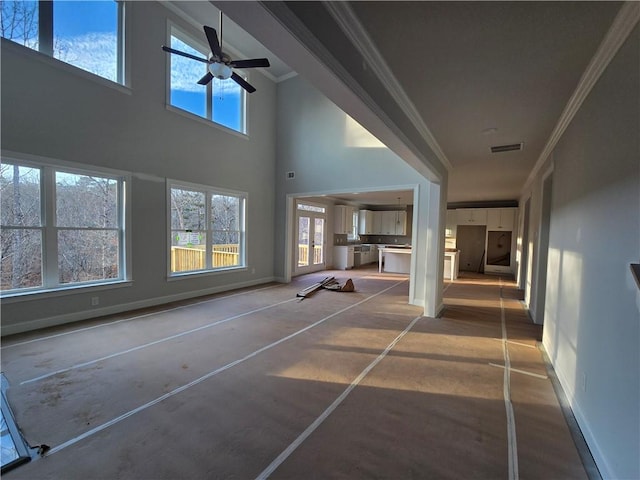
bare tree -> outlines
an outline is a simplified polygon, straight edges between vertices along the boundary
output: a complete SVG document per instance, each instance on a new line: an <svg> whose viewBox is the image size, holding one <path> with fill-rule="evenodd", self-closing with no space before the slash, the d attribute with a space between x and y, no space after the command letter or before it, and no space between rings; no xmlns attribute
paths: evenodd
<svg viewBox="0 0 640 480"><path fill-rule="evenodd" d="M0 3L0 13L1 17L0 28L0 33L2 37L35 49L38 42L38 1L10 1L2 0Z"/></svg>

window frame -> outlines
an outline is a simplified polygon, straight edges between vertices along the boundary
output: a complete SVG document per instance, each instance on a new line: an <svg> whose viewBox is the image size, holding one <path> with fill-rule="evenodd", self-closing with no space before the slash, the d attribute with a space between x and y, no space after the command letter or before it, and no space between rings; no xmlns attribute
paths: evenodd
<svg viewBox="0 0 640 480"><path fill-rule="evenodd" d="M130 30L130 16L126 12L126 0L112 0L117 4L116 61L116 77L115 81L55 57L53 51L54 36L53 0L38 0L38 48L33 48L3 37L3 48L8 45L15 46L19 51L36 52L35 58L47 61L51 64L101 83L105 81L104 85L121 89L126 93L131 93L128 88L130 81L130 58L126 32Z"/></svg>
<svg viewBox="0 0 640 480"><path fill-rule="evenodd" d="M248 138L249 134L248 109L249 109L249 94L240 86L241 98L241 109L240 118L241 130L236 130L221 123L216 122L213 118L213 98L215 94L213 87L214 81L209 82L206 87L206 101L205 116L202 116L180 107L171 103L171 75L172 61L174 54L166 53L166 90L165 94L166 102L166 109L187 117L236 135L243 138ZM202 32L202 39L197 38L186 29L171 20L167 20L166 35L166 44L171 46L171 38L175 37L201 53L203 57L207 57L210 52L209 46L204 42L204 32ZM226 43L223 48L234 57L242 57L237 51ZM249 77L248 73L236 71L234 72L242 76L245 80L249 81Z"/></svg>
<svg viewBox="0 0 640 480"><path fill-rule="evenodd" d="M247 229L248 193L206 185L172 179L166 179L166 188L167 230L167 248L166 263L167 279L171 281L177 279L203 275L221 274L248 270L247 239ZM203 269L173 272L171 262L172 234L172 215L171 194L173 188L205 193L205 220L204 220L206 239L205 253L206 265ZM238 241L239 265L214 268L211 264L213 245L213 224L211 216L211 199L212 195L232 196L240 199L238 226Z"/></svg>
<svg viewBox="0 0 640 480"><path fill-rule="evenodd" d="M28 228L40 229L42 233L42 286L7 290L0 290L0 297L4 301L8 299L21 299L30 298L34 295L47 296L67 293L74 290L101 289L117 286L127 286L132 284L131 239L131 174L123 171L62 161L48 158L2 151L1 162L40 170L40 225ZM56 226L56 186L55 182L56 172L102 177L116 180L118 184L117 206L118 228L118 278L68 283L60 283L58 259L58 232L70 228ZM6 226L11 230L17 227Z"/></svg>

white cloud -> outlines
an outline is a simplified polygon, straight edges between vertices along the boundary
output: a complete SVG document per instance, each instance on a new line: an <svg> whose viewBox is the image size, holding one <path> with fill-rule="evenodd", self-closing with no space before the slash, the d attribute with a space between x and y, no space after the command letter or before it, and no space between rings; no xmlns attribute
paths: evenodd
<svg viewBox="0 0 640 480"><path fill-rule="evenodd" d="M54 56L63 61L111 80L117 81L117 38L115 33L89 33L78 36L72 37L58 37L54 38Z"/></svg>

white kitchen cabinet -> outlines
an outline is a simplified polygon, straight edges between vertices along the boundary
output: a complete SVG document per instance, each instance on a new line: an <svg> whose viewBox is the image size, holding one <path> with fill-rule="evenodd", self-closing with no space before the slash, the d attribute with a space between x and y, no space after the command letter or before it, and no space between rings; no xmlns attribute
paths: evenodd
<svg viewBox="0 0 640 480"><path fill-rule="evenodd" d="M382 230L382 216L383 212L381 211L373 211L372 214L373 220L372 233L375 234L381 234Z"/></svg>
<svg viewBox="0 0 640 480"><path fill-rule="evenodd" d="M334 246L334 267L337 269L345 270L354 268L354 245L349 245L347 246Z"/></svg>
<svg viewBox="0 0 640 480"><path fill-rule="evenodd" d="M336 205L334 208L334 234L348 234L352 233L353 227L353 215L355 207L343 205Z"/></svg>
<svg viewBox="0 0 640 480"><path fill-rule="evenodd" d="M378 245L374 244L370 245L370 262L378 262Z"/></svg>
<svg viewBox="0 0 640 480"><path fill-rule="evenodd" d="M457 225L487 225L487 209L470 208L466 209L457 209Z"/></svg>
<svg viewBox="0 0 640 480"><path fill-rule="evenodd" d="M379 233L385 235L395 235L396 227L396 212L392 211L381 211L381 229Z"/></svg>
<svg viewBox="0 0 640 480"><path fill-rule="evenodd" d="M396 223L395 234L398 235L406 235L407 212L405 211L397 211L396 214Z"/></svg>
<svg viewBox="0 0 640 480"><path fill-rule="evenodd" d="M374 212L369 210L360 210L359 213L358 230L360 235L365 235L374 234Z"/></svg>
<svg viewBox="0 0 640 480"><path fill-rule="evenodd" d="M446 225L445 236L448 238L456 238L457 221L458 223L457 214L457 210L447 210L446 219Z"/></svg>
<svg viewBox="0 0 640 480"><path fill-rule="evenodd" d="M515 208L490 208L487 213L487 230L513 231L515 222Z"/></svg>
<svg viewBox="0 0 640 480"><path fill-rule="evenodd" d="M371 262L371 258L370 249L368 245L361 245L361 256L360 261L361 265L365 265Z"/></svg>
<svg viewBox="0 0 640 480"><path fill-rule="evenodd" d="M380 231L377 233L384 235L406 235L406 211L381 211L381 224Z"/></svg>

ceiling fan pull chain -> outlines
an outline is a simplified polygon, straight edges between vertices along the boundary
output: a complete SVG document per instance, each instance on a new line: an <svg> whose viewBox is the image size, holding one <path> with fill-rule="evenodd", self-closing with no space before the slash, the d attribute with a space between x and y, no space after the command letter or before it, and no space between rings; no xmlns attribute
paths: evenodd
<svg viewBox="0 0 640 480"><path fill-rule="evenodd" d="M223 33L222 29L223 27L222 22L223 24L223 15L222 10L220 10L219 17L219 39L220 49L222 50Z"/></svg>

